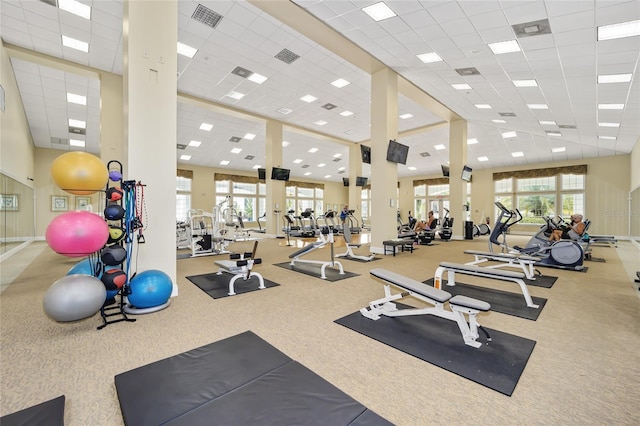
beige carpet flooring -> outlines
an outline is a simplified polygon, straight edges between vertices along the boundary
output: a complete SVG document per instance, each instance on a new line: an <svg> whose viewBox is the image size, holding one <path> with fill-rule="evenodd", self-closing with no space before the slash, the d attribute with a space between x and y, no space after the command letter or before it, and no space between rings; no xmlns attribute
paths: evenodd
<svg viewBox="0 0 640 426"><path fill-rule="evenodd" d="M463 262L472 260L464 249L486 250L486 237L470 241L443 242L394 257L377 255L381 259L370 264L342 260L345 270L362 275L332 283L274 266L287 260L296 247L285 247L285 240L267 239L260 241L258 252L265 262L255 268L266 278L282 285L274 288L213 300L184 277L215 271L214 261L227 256L210 256L177 260L179 294L164 311L136 317L137 322L112 324L99 331L100 315L75 323L56 323L43 314L42 301L47 288L80 259L65 258L45 248L0 296L0 415L8 414L61 395L66 395L65 421L67 425L123 425L113 379L116 374L249 330L309 368L375 412L398 425L640 425L640 299L622 265L617 250L639 251L628 242L620 242L620 248L595 247L593 256L606 259L606 263L587 262L588 273L541 268L545 274L560 277L552 288L529 287L532 295L549 299L537 322L493 312L479 315L481 325L538 341L534 351L511 398L398 351L332 322L361 308L383 295L382 284L369 277L370 268L387 268L421 281L432 277L439 261ZM517 292L514 284L461 276L459 281ZM253 241L232 244L230 248L238 253L252 248ZM309 258L328 259L328 247L309 253ZM509 241L513 244L527 242L514 237ZM367 252L365 246L355 251Z"/></svg>

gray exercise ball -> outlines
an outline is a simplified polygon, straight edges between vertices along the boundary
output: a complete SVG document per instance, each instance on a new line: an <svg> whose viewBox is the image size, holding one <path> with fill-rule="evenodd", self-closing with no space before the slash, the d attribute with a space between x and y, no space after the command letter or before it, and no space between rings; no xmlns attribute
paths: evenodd
<svg viewBox="0 0 640 426"><path fill-rule="evenodd" d="M106 289L101 280L90 275L80 274L71 274L63 277L55 282L47 291L44 297L43 305L45 313L53 320L61 322L66 322L75 321L92 316L99 311L106 299Z"/></svg>

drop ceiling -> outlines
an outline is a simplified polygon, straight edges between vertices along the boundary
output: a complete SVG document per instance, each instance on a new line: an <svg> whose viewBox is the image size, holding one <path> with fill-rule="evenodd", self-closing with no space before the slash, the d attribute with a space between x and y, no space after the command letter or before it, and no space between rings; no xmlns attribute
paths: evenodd
<svg viewBox="0 0 640 426"><path fill-rule="evenodd" d="M370 140L370 73L350 55L324 43L335 32L468 121L468 136L478 142L468 145L468 164L476 169L628 154L640 137L640 90L638 84L640 36L597 42L597 26L640 19L640 4L636 1L484 1L386 1L396 16L376 23L360 9L377 1L280 1L281 13L266 13L278 2L243 1L178 1L178 41L199 50L192 59L178 54L178 92L187 97L247 112L247 116L231 114L193 102L178 102L177 156L192 156L177 163L248 171L265 164L265 117L284 122L283 167L290 168L292 176L337 181L348 174L349 145ZM122 74L122 1L81 1L92 8L90 21L55 7L50 1L0 1L0 34L5 45L31 50L102 71ZM88 74L56 69L15 57L11 59L34 141L38 147L99 153L99 81ZM410 147L408 164L398 166L399 177L439 174L449 155L448 128L438 112L430 111L411 97L399 95L399 115L410 114L410 118L398 119L400 142ZM298 29L290 17L302 12L324 23L322 31ZM521 51L494 55L488 44L516 39ZM90 43L88 54L61 45L61 34ZM631 74L630 82L597 84L598 75ZM85 136L69 131L68 118L87 121ZM66 92L87 96L86 106L67 103ZM424 64L416 55L435 52L443 60ZM214 28L193 17L199 17L221 16ZM537 87L516 87L512 80L536 80ZM268 78L260 84L245 78L253 72ZM624 109L598 109L598 104L622 104ZM351 83L340 89L330 83L341 78ZM85 148L68 145L71 139L85 140ZM214 125L211 131L199 130L202 122ZM229 97L231 91L245 94L240 100ZM309 103L299 99L307 94L317 98ZM547 104L547 109L531 109L531 104ZM602 127L597 123L620 123L618 127ZM371 169L365 165L362 172L370 177ZM191 140L200 142L199 147L189 146ZM278 59L284 53L291 63ZM453 84L469 87L457 91Z"/></svg>

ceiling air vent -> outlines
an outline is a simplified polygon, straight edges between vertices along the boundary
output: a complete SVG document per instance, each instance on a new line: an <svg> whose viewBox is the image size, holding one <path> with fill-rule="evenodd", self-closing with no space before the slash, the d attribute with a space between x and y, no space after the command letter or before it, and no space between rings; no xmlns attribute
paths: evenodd
<svg viewBox="0 0 640 426"><path fill-rule="evenodd" d="M243 158L246 160L253 160L255 157L252 155L248 155Z"/></svg>
<svg viewBox="0 0 640 426"><path fill-rule="evenodd" d="M67 145L69 144L67 139L52 137L51 138L51 142L52 144L63 145Z"/></svg>
<svg viewBox="0 0 640 426"><path fill-rule="evenodd" d="M339 158L335 158L331 161L335 162L337 162L341 161L341 158L337 157Z"/></svg>
<svg viewBox="0 0 640 426"><path fill-rule="evenodd" d="M341 171L336 172L339 174L344 174L345 172L345 170L341 170Z"/></svg>
<svg viewBox="0 0 640 426"><path fill-rule="evenodd" d="M241 77L243 78L247 78L253 74L253 72L243 68L239 66L237 66L231 73Z"/></svg>
<svg viewBox="0 0 640 426"><path fill-rule="evenodd" d="M86 129L81 128L77 127L69 126L68 128L68 132L73 134L80 135L86 135Z"/></svg>
<svg viewBox="0 0 640 426"><path fill-rule="evenodd" d="M301 168L307 168L310 166L308 165L305 165L301 166Z"/></svg>
<svg viewBox="0 0 640 426"><path fill-rule="evenodd" d="M216 28L223 16L204 6L199 4L193 14L191 18L204 24L212 28Z"/></svg>
<svg viewBox="0 0 640 426"><path fill-rule="evenodd" d="M44 3L48 4L52 6L57 7L57 0L39 0L42 1Z"/></svg>
<svg viewBox="0 0 640 426"><path fill-rule="evenodd" d="M562 129L576 129L576 125L562 124L558 124L558 127Z"/></svg>
<svg viewBox="0 0 640 426"><path fill-rule="evenodd" d="M516 114L512 112L501 112L503 113L498 113L500 116L505 117L516 117Z"/></svg>
<svg viewBox="0 0 640 426"><path fill-rule="evenodd" d="M548 19L542 19L544 20L533 21L525 23L520 24L512 25L513 30L518 38L533 36L551 33L550 25Z"/></svg>
<svg viewBox="0 0 640 426"><path fill-rule="evenodd" d="M285 48L277 54L274 57L288 64L290 64L299 58L300 56Z"/></svg>
<svg viewBox="0 0 640 426"><path fill-rule="evenodd" d="M330 103L326 103L328 104L322 105L322 108L329 110L331 110L337 107L336 105Z"/></svg>
<svg viewBox="0 0 640 426"><path fill-rule="evenodd" d="M474 67L469 67L467 68L460 68L455 70L459 75L463 76L476 75L480 75L479 71Z"/></svg>
<svg viewBox="0 0 640 426"><path fill-rule="evenodd" d="M241 141L241 138L239 137L234 136L229 139L230 143L231 142L237 143Z"/></svg>
<svg viewBox="0 0 640 426"><path fill-rule="evenodd" d="M430 155L430 153L428 152L424 152L420 153L420 156L425 157L429 157Z"/></svg>
<svg viewBox="0 0 640 426"><path fill-rule="evenodd" d="M185 150L187 147L187 145L183 144L177 144L177 149L180 150Z"/></svg>

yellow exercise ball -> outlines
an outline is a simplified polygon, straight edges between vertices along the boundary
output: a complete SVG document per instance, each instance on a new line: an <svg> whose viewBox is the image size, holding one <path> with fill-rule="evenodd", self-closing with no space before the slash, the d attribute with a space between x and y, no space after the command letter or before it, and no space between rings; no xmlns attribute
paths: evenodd
<svg viewBox="0 0 640 426"><path fill-rule="evenodd" d="M77 151L78 152L69 152L59 156L54 161L51 168L51 174L56 185L65 191L77 195L89 195L105 188L109 177L107 168L99 158L89 153Z"/></svg>

